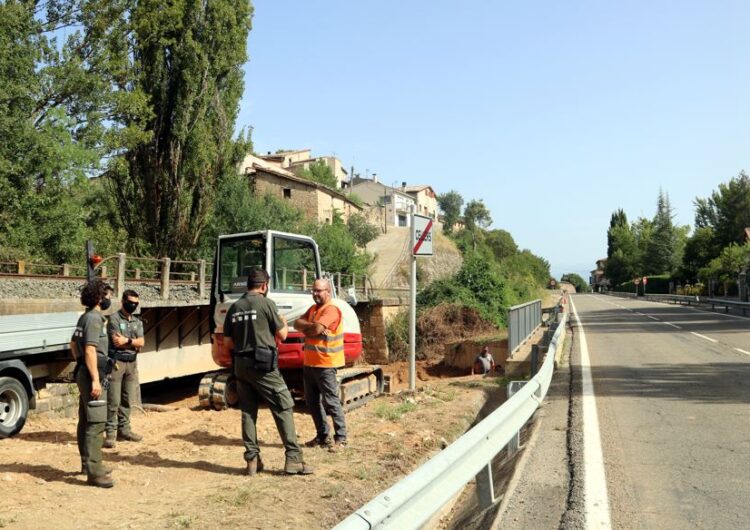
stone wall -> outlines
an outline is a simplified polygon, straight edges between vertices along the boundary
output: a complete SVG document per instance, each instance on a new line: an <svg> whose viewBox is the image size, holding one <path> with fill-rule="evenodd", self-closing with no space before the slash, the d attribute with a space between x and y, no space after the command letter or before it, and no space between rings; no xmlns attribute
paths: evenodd
<svg viewBox="0 0 750 530"><path fill-rule="evenodd" d="M359 318L363 338L364 358L368 363L377 364L388 364L390 360L385 331L386 323L404 307L398 300L379 300L371 302L364 302L356 305L355 310Z"/></svg>
<svg viewBox="0 0 750 530"><path fill-rule="evenodd" d="M68 418L77 416L78 396L78 387L73 383L49 383L43 388L35 391L36 397L36 408L30 411L30 414L53 417L64 417Z"/></svg>
<svg viewBox="0 0 750 530"><path fill-rule="evenodd" d="M487 345L493 358L497 366L505 366L508 355L507 346L507 339L504 339L487 342L483 341L467 340L446 344L444 352L444 365L467 370L467 373L470 372L475 358L480 352L482 347Z"/></svg>

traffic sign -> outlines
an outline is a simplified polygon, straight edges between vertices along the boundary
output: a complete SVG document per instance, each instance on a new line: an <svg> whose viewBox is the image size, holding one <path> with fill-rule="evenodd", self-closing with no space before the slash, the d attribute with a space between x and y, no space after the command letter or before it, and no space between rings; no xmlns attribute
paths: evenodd
<svg viewBox="0 0 750 530"><path fill-rule="evenodd" d="M647 278L645 275L642 279L643 284L646 285L647 283Z"/></svg>
<svg viewBox="0 0 750 530"><path fill-rule="evenodd" d="M640 278L636 278L635 277L634 282L635 285L639 285L641 280Z"/></svg>
<svg viewBox="0 0 750 530"><path fill-rule="evenodd" d="M412 242L412 256L429 256L433 255L432 237L433 219L429 217L415 214L413 218L414 226L415 230L414 235L414 239Z"/></svg>

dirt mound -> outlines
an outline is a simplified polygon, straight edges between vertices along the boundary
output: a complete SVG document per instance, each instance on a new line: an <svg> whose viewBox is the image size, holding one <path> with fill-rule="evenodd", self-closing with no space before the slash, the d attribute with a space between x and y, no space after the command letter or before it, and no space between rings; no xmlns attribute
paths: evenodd
<svg viewBox="0 0 750 530"><path fill-rule="evenodd" d="M420 351L425 352L425 358L443 357L442 346L450 342L454 342L458 339L470 338L498 331L493 324L482 317L476 309L454 304L440 304L423 312L419 317L417 323L417 332L420 338ZM441 348L434 348L437 344Z"/></svg>

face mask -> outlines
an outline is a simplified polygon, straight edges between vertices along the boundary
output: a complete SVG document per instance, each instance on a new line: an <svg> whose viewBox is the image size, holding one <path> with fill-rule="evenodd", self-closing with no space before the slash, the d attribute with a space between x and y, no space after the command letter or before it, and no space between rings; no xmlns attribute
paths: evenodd
<svg viewBox="0 0 750 530"><path fill-rule="evenodd" d="M129 314L133 314L137 308L139 304L138 302L126 301L122 304L123 309Z"/></svg>
<svg viewBox="0 0 750 530"><path fill-rule="evenodd" d="M102 299L99 305L101 310L105 311L110 308L111 304L111 299L107 298L103 299Z"/></svg>

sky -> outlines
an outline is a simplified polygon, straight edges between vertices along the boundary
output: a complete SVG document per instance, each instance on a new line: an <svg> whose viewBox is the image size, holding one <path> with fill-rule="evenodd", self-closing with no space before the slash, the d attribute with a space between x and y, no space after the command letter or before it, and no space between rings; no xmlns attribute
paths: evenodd
<svg viewBox="0 0 750 530"><path fill-rule="evenodd" d="M641 216L653 218L660 189L669 194L677 225L693 225L695 197L705 197L750 165L750 1L566 1L512 2L490 1L321 1L254 0L253 28L248 39L249 62L245 66L245 89L236 128L251 129L256 152L311 148L314 156L334 155L362 176L375 174L385 184L430 184L439 194L455 189L467 201L480 198L490 210L494 227L509 231L520 248L526 248L550 262L553 276L574 271L587 280L596 260L606 256L606 234L611 214L622 207L631 221Z"/></svg>

